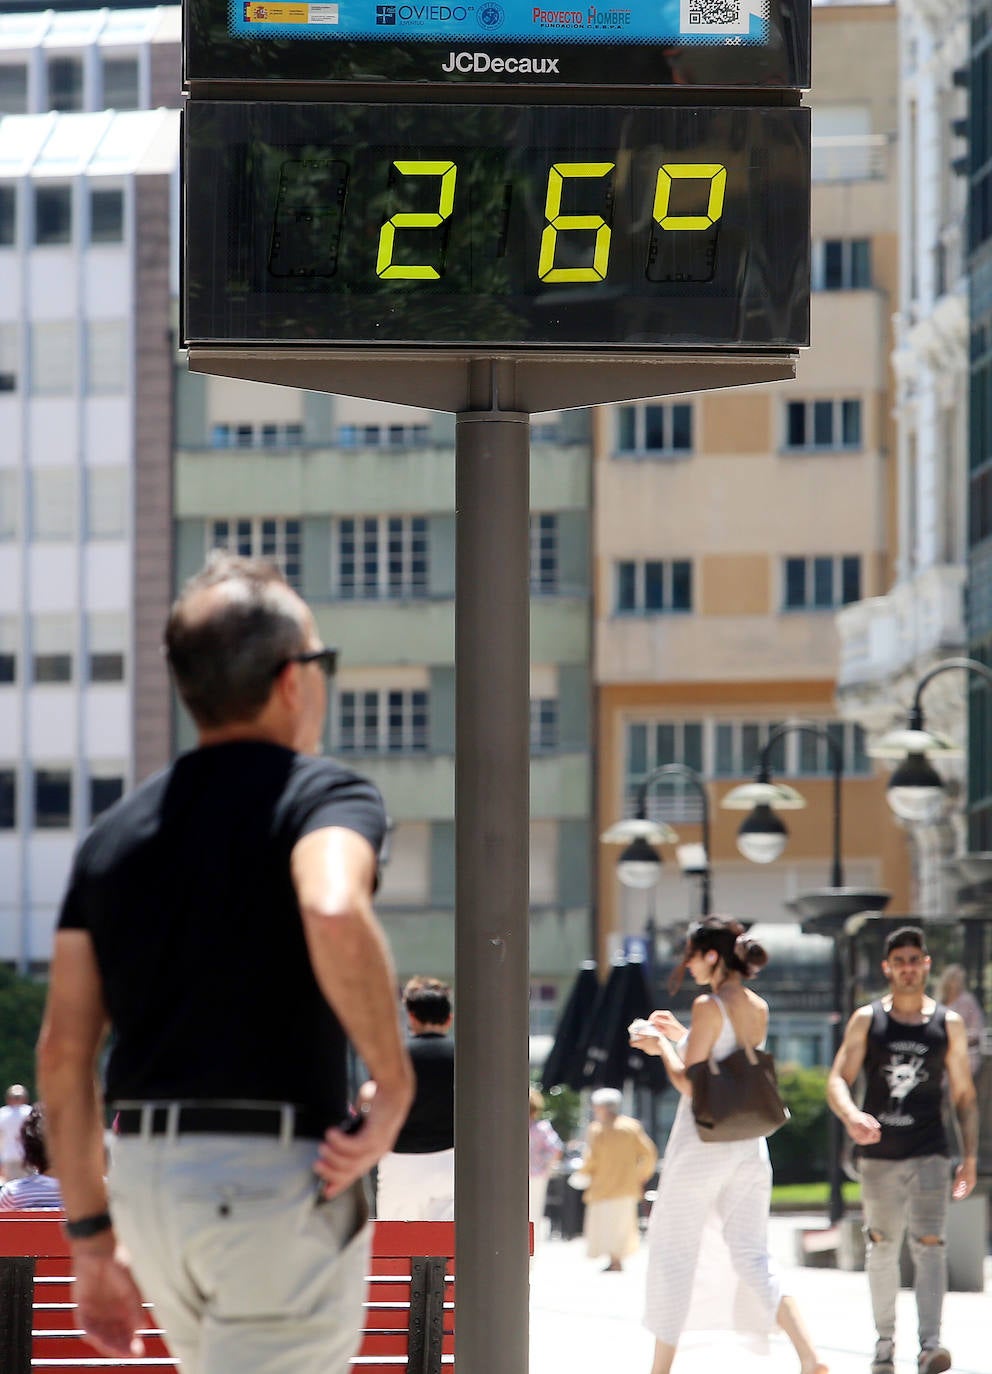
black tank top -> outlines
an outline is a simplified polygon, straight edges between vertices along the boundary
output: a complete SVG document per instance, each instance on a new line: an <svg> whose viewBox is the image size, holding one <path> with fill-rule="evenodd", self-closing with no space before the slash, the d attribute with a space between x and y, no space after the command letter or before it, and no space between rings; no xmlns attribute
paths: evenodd
<svg viewBox="0 0 992 1374"><path fill-rule="evenodd" d="M916 1026L895 1020L879 1000L871 1004L872 1022L868 1032L865 1065L867 1083L863 1109L880 1123L883 1130L878 1144L858 1147L857 1154L871 1158L894 1159L949 1154L942 1112L942 1090L947 1050L946 1009L938 1004L928 1022Z"/></svg>

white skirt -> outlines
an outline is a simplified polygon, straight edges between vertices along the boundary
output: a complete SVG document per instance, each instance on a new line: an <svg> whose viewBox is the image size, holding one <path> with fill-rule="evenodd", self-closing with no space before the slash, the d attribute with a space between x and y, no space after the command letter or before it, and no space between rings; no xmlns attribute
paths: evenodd
<svg viewBox="0 0 992 1374"><path fill-rule="evenodd" d="M639 1249L638 1203L635 1197L597 1201L586 1204L584 1231L589 1259L604 1256L621 1259L635 1253Z"/></svg>

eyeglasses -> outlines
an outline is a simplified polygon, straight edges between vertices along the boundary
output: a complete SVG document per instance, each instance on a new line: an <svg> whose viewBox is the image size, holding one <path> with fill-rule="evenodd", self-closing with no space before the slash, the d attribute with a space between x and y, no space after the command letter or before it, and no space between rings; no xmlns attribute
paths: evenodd
<svg viewBox="0 0 992 1374"><path fill-rule="evenodd" d="M300 654L289 656L277 665L272 676L277 676L289 663L314 664L319 666L328 679L332 678L335 674L338 655L338 649L325 647L320 649Z"/></svg>

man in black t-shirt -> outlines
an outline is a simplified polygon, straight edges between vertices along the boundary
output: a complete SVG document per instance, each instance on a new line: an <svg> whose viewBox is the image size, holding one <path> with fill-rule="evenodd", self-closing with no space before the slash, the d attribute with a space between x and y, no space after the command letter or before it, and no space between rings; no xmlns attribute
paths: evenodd
<svg viewBox="0 0 992 1374"><path fill-rule="evenodd" d="M416 1078L415 1100L393 1148L379 1163L378 1175L377 1216L402 1220L454 1220L454 1046L450 1036L452 1011L451 988L437 979L417 976L408 981L402 994L410 1031L408 1046Z"/></svg>
<svg viewBox="0 0 992 1374"><path fill-rule="evenodd" d="M907 1229L914 1264L919 1343L918 1374L940 1374L950 1368L951 1356L941 1342L941 1313L946 1284L946 1220L949 1198L965 1199L975 1187L977 1162L977 1100L968 1062L966 1032L962 1019L925 994L931 964L921 929L906 926L888 935L882 969L891 989L887 996L854 1012L828 1080L828 1103L845 1125L858 1154L867 1244L867 1267L877 1339L871 1374L893 1374L896 1300L900 1285L900 1252ZM961 1127L964 1155L952 1183L942 1114L944 1078ZM867 1084L862 1110L855 1105L850 1091L863 1068Z"/></svg>
<svg viewBox="0 0 992 1374"><path fill-rule="evenodd" d="M371 903L386 815L377 789L345 768L318 756L335 653L321 646L313 616L273 566L216 553L175 602L166 631L166 654L179 693L198 726L198 746L104 814L79 848L61 911L38 1059L53 1165L63 1189L81 1324L100 1351L120 1358L141 1353L142 1290L147 1294L182 1366L199 1374L333 1374L345 1370L359 1338L369 1236L362 1178L392 1145L412 1101L412 1071L394 1015L392 961ZM95 1072L107 1030L112 1031L104 1095L117 1115L108 1190L104 1180L103 1115ZM370 1070L354 1116L347 1101L346 1036Z"/></svg>

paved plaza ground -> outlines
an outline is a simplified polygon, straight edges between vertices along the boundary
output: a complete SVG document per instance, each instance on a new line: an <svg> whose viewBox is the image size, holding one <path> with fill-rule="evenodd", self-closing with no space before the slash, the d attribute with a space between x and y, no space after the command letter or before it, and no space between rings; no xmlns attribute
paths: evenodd
<svg viewBox="0 0 992 1374"><path fill-rule="evenodd" d="M567 1241L551 1238L541 1244L531 1269L531 1372L539 1374L649 1374L653 1338L640 1326L647 1252L644 1245L621 1274L602 1274L602 1261L588 1261L581 1239ZM873 1337L866 1276L862 1273L795 1267L796 1228L824 1225L823 1217L774 1217L769 1242L785 1277L785 1287L795 1295L831 1374L868 1374ZM944 1339L953 1356L953 1374L992 1374L992 1262L986 1264L986 1293L948 1293L945 1306ZM674 1374L792 1374L798 1369L790 1346L778 1335L773 1341L770 1355L759 1359L733 1348L685 1346L675 1360ZM916 1374L915 1306L911 1292L905 1291L899 1297L896 1374Z"/></svg>

